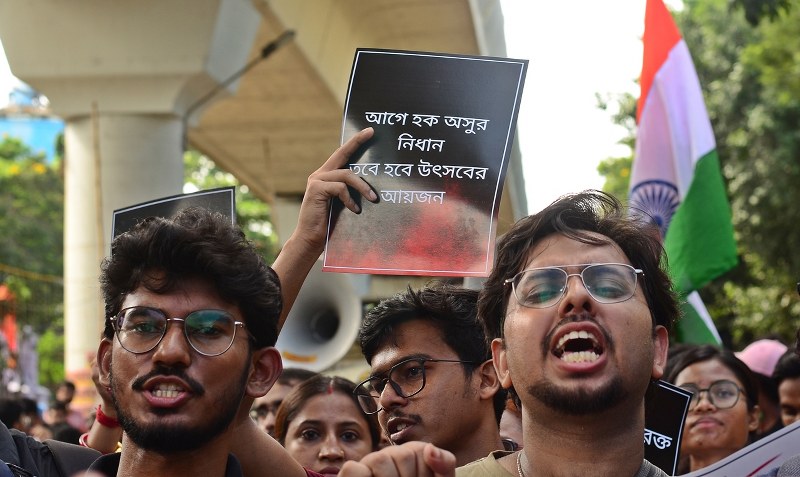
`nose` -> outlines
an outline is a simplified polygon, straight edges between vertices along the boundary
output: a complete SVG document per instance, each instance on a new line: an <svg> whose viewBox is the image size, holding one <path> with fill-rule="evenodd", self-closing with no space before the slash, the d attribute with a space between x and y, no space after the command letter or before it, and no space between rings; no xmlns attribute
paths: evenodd
<svg viewBox="0 0 800 477"><path fill-rule="evenodd" d="M379 403L381 407L385 410L403 406L408 402L408 398L403 397L397 393L391 383L387 383L380 396Z"/></svg>
<svg viewBox="0 0 800 477"><path fill-rule="evenodd" d="M344 461L345 454L343 449L339 443L336 434L331 432L327 434L321 445L319 452L319 456L320 460L337 461Z"/></svg>
<svg viewBox="0 0 800 477"><path fill-rule="evenodd" d="M567 275L567 283L564 295L558 305L560 313L563 315L585 311L591 311L594 305L593 299L584 285L580 274L575 273Z"/></svg>
<svg viewBox="0 0 800 477"><path fill-rule="evenodd" d="M191 363L191 347L184 333L182 323L172 322L167 328L165 334L154 350L153 359L156 362L168 366L177 366L188 367Z"/></svg>
<svg viewBox="0 0 800 477"><path fill-rule="evenodd" d="M702 391L698 391L698 395L696 403L692 410L696 412L707 411L711 411L716 409L716 407L709 398L709 393L706 389Z"/></svg>

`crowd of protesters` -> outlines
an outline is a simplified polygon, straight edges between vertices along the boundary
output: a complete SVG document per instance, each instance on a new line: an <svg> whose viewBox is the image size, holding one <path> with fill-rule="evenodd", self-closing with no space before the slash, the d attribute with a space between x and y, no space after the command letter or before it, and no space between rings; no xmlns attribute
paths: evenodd
<svg viewBox="0 0 800 477"><path fill-rule="evenodd" d="M0 434L0 456L9 466L46 477L73 475L64 469L88 469L91 475L338 476L448 476L629 475L640 477L668 475L643 457L645 395L656 380L665 379L692 393L681 445L686 472L710 465L798 418L798 347L759 341L738 354L710 346L670 346L669 335L680 310L668 276L658 228L627 215L617 199L595 190L564 196L537 214L521 219L498 241L495 265L479 292L438 282L391 297L369 311L358 338L370 371L358 384L340 377L317 374L282 383L285 392L266 400L283 373L280 355L274 347L281 326L310 268L322 251L331 197L338 197L350 211L360 211L348 186L368 200L378 200L368 184L342 166L373 134L369 127L345 143L309 180L297 228L272 267L268 267L239 229L223 216L198 208L185 209L172 218L151 217L116 238L102 267L101 284L107 317L93 373L100 400L93 422L70 408L75 386L60 386L53 403L44 413L11 399L4 403L2 421L11 431ZM36 442L37 426L56 435L57 426L74 431L65 439L81 445L64 448L54 445L45 431ZM777 476L796 470L775 468Z"/></svg>

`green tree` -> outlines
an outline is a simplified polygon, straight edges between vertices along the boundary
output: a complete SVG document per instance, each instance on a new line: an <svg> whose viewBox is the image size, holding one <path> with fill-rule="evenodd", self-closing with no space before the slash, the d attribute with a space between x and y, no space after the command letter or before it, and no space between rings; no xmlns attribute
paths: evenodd
<svg viewBox="0 0 800 477"><path fill-rule="evenodd" d="M614 123L623 126L627 131L627 136L618 142L629 147L629 156L608 158L600 163L597 169L599 174L606 178L603 186L603 190L613 195L621 200L625 201L628 195L635 142L636 126L636 99L633 95L626 93L620 95L604 97L597 95L598 108L605 111L610 110L610 103L615 102L618 107L611 118Z"/></svg>
<svg viewBox="0 0 800 477"><path fill-rule="evenodd" d="M64 337L63 332L57 332L53 329L49 329L42 334L39 340L37 348L39 359L39 379L41 384L53 388L60 382L64 380L65 374L63 362L64 350Z"/></svg>
<svg viewBox="0 0 800 477"><path fill-rule="evenodd" d="M3 236L0 247L0 282L5 282L16 296L17 315L20 322L32 325L36 332L40 333L52 326L61 324L63 293L61 279L63 272L63 184L60 159L49 163L42 154L33 154L27 146L17 139L6 137L0 143L0 230Z"/></svg>
<svg viewBox="0 0 800 477"><path fill-rule="evenodd" d="M33 154L28 146L16 138L4 137L0 144L0 259L0 283L7 284L15 296L14 307L19 328L28 323L36 333L62 338L59 343L46 339L40 340L38 345L41 380L44 385L51 385L63 378L63 182L60 158L48 163L43 154Z"/></svg>
<svg viewBox="0 0 800 477"><path fill-rule="evenodd" d="M711 311L724 318L734 343L740 346L764 334L777 334L789 340L796 328L800 305L795 289L800 262L800 212L795 205L800 201L800 136L796 133L800 116L800 59L795 52L800 51L800 8L790 8L786 1L756 24L731 11L725 0L692 0L678 16L680 25L695 61L714 128L724 176L727 180L737 241L740 249L741 265L705 291L712 303Z"/></svg>
<svg viewBox="0 0 800 477"><path fill-rule="evenodd" d="M235 194L237 214L237 222L244 231L248 239L252 241L268 263L272 263L277 255L278 245L278 239L271 222L269 205L254 196L246 185L242 184L231 174L217 167L213 160L195 150L189 150L184 153L185 181L184 191L190 191L203 190L229 186L236 186Z"/></svg>
<svg viewBox="0 0 800 477"><path fill-rule="evenodd" d="M720 331L736 349L761 336L772 334L789 341L796 330L800 304L795 289L800 262L800 212L796 205L800 199L800 135L796 132L800 117L800 56L800 9L795 1L775 1L763 3L741 0L732 4L725 0L686 0L682 11L675 14L677 23L692 54L717 142L717 148L731 203L735 231L740 253L740 265L700 291ZM598 168L606 177L608 191L614 193L627 189L623 158L610 158ZM628 126L635 115L630 106L631 96L620 99L620 116L613 118L617 123Z"/></svg>

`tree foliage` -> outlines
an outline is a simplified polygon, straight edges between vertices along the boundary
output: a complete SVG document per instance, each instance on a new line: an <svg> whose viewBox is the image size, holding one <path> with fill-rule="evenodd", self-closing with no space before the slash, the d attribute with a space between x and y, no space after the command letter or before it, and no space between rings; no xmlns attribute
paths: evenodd
<svg viewBox="0 0 800 477"><path fill-rule="evenodd" d="M59 325L62 313L63 289L61 278L63 271L63 182L60 159L49 163L42 154L33 154L28 146L14 138L4 138L0 143L0 230L2 235L0 249L0 282L5 282L16 296L16 308L19 321L32 325L39 334L53 324Z"/></svg>
<svg viewBox="0 0 800 477"><path fill-rule="evenodd" d="M269 205L254 196L246 185L241 184L233 175L220 169L210 158L194 150L190 150L184 153L185 180L186 184L183 188L185 192L229 186L236 186L235 198L236 202L237 221L249 240L253 242L268 263L272 263L277 255L278 243L277 236L272 225Z"/></svg>
<svg viewBox="0 0 800 477"><path fill-rule="evenodd" d="M18 328L29 324L35 332L40 334L46 331L55 336L62 336L60 344L56 343L58 355L55 361L50 354L41 355L41 344L47 345L53 341L39 340L40 368L48 370L42 382L49 385L48 376L63 379L63 207L64 189L60 158L48 163L43 154L33 154L29 147L16 138L4 137L0 144L0 283L5 283L13 293L15 298L12 308L16 313Z"/></svg>
<svg viewBox="0 0 800 477"><path fill-rule="evenodd" d="M800 134L797 127L800 121L800 10L794 1L753 2L742 0L732 3L727 0L686 0L682 11L675 14L676 20L693 57L716 138L722 171L727 183L740 259L739 266L700 291L720 331L732 347L740 348L756 338L767 335L779 336L789 343L797 328L800 305L795 287L800 269L800 207ZM625 158L609 158L598 168L606 177L606 188L618 194L625 179ZM624 126L636 115L626 107L632 98L623 97L619 109L628 116L613 119Z"/></svg>

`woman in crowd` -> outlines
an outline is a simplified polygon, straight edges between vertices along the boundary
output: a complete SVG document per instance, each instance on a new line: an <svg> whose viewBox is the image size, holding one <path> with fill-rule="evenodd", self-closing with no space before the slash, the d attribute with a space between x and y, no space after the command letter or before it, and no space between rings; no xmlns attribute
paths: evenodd
<svg viewBox="0 0 800 477"><path fill-rule="evenodd" d="M379 448L380 438L380 428L374 415L365 415L361 410L353 392L356 384L344 378L319 375L300 383L285 397L277 412L275 427L275 437L286 448L290 455L306 468L324 475L336 475L346 460L359 460L369 453Z"/></svg>
<svg viewBox="0 0 800 477"><path fill-rule="evenodd" d="M679 353L669 365L666 380L693 393L684 427L681 445L681 455L688 458L688 469L679 469L685 471L694 471L715 463L747 445L758 426L758 384L750 369L731 352L708 345L690 347Z"/></svg>

